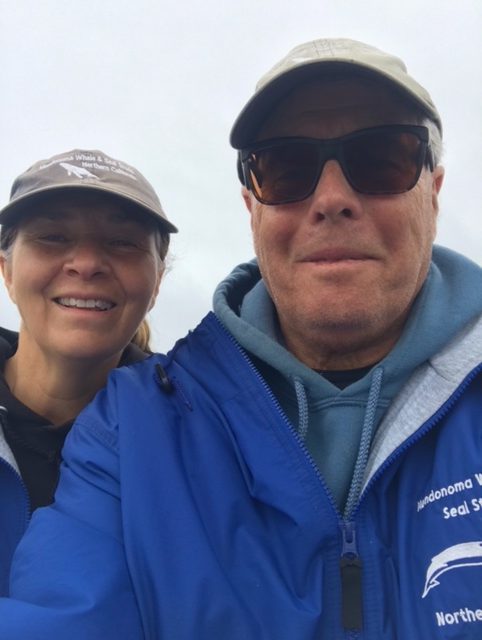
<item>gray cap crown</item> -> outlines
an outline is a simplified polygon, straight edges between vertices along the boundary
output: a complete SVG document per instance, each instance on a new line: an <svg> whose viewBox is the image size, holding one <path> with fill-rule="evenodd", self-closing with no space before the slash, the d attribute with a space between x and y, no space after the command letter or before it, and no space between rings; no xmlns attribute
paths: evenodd
<svg viewBox="0 0 482 640"><path fill-rule="evenodd" d="M156 193L151 185L138 170L124 162L113 158L99 150L87 150L75 149L37 162L15 179L11 191L10 201L0 212L0 224L7 224L15 221L19 214L32 211L38 201L46 196L83 190L87 190L112 196L134 206L134 209L146 215L158 223L162 230L170 233L177 232L177 228L168 220Z"/></svg>
<svg viewBox="0 0 482 640"><path fill-rule="evenodd" d="M259 80L254 94L244 107L235 122L231 131L230 140L232 146L237 149L241 149L254 141L253 137L260 125L282 97L297 85L330 72L347 70L368 74L390 84L422 109L436 124L442 130L441 118L428 92L412 77L408 73L405 65L401 59L371 46L354 40L342 38L321 39L302 44L294 48Z"/></svg>

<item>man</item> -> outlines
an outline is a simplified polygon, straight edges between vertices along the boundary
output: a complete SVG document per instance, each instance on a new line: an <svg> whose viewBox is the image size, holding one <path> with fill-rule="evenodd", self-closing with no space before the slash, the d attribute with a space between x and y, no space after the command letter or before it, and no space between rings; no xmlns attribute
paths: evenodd
<svg viewBox="0 0 482 640"><path fill-rule="evenodd" d="M80 417L65 448L65 465L54 507L38 513L16 557L11 584L13 601L0 608L0 637L29 637L270 640L407 639L462 637L474 640L482 636L482 461L482 269L461 256L433 245L443 169L440 165L441 119L427 92L407 72L401 60L356 41L318 40L298 47L263 78L234 125L230 140L239 153L238 169L252 226L257 262L239 266L216 290L213 313L168 355L113 373L108 389ZM41 577L35 549L42 547L45 568Z"/></svg>

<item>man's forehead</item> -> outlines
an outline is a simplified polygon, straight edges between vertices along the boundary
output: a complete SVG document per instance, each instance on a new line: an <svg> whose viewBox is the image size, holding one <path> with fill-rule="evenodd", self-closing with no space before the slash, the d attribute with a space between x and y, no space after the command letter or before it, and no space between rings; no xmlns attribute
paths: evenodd
<svg viewBox="0 0 482 640"><path fill-rule="evenodd" d="M303 135L296 130L303 128L303 122L310 123L316 120L342 124L349 119L360 119L364 127L384 123L409 121L414 109L410 103L386 84L368 77L346 76L335 76L315 80L299 85L283 98L261 126L258 137L265 138L280 135ZM293 128L293 134L289 133Z"/></svg>

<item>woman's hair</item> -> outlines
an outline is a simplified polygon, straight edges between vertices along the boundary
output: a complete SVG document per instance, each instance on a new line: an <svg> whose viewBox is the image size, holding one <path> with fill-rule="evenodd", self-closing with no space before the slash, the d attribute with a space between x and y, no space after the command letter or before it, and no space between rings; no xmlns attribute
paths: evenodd
<svg viewBox="0 0 482 640"><path fill-rule="evenodd" d="M146 318L144 318L139 326L130 342L140 348L144 352L149 354L153 353L152 352L150 344L151 331L148 322Z"/></svg>
<svg viewBox="0 0 482 640"><path fill-rule="evenodd" d="M8 259L12 249L23 216L21 216L13 223L2 225L0 231L0 252ZM164 230L158 225L149 221L148 226L154 234L156 247L160 260L159 268L163 270L165 261L168 251L170 239L170 234ZM143 351L147 353L152 353L150 343L151 331L147 319L144 318L135 333L130 342L138 347Z"/></svg>
<svg viewBox="0 0 482 640"><path fill-rule="evenodd" d="M149 324L146 318L144 318L139 326L130 342L138 347L146 353L150 354L152 351L150 344L151 332ZM156 247L161 261L160 268L164 270L165 266L165 261L168 251L170 239L170 234L162 230L157 225L154 229Z"/></svg>
<svg viewBox="0 0 482 640"><path fill-rule="evenodd" d="M14 225L2 225L0 232L0 250L6 258L9 255L18 231L18 225Z"/></svg>

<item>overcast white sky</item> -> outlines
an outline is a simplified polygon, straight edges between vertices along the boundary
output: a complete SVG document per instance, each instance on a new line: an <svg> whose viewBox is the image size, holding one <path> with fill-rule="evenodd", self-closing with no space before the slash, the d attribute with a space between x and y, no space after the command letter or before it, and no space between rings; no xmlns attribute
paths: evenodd
<svg viewBox="0 0 482 640"><path fill-rule="evenodd" d="M0 0L0 127L2 147L0 158L0 203L7 203L12 180L35 161L73 148L98 149L136 166L154 185L167 213L180 230L172 244L172 267L163 284L158 302L150 317L156 349L166 350L210 309L213 288L238 263L253 257L248 220L241 201L235 170L235 153L229 146L228 135L236 115L250 95L258 78L295 45L318 37L349 37L362 40L403 57L411 73L429 90L444 120L446 179L442 196L438 242L461 252L482 264L482 209L480 202L482 175L482 0L364 0L359 2L344 0L189 0ZM0 283L0 325L18 329L18 315Z"/></svg>

